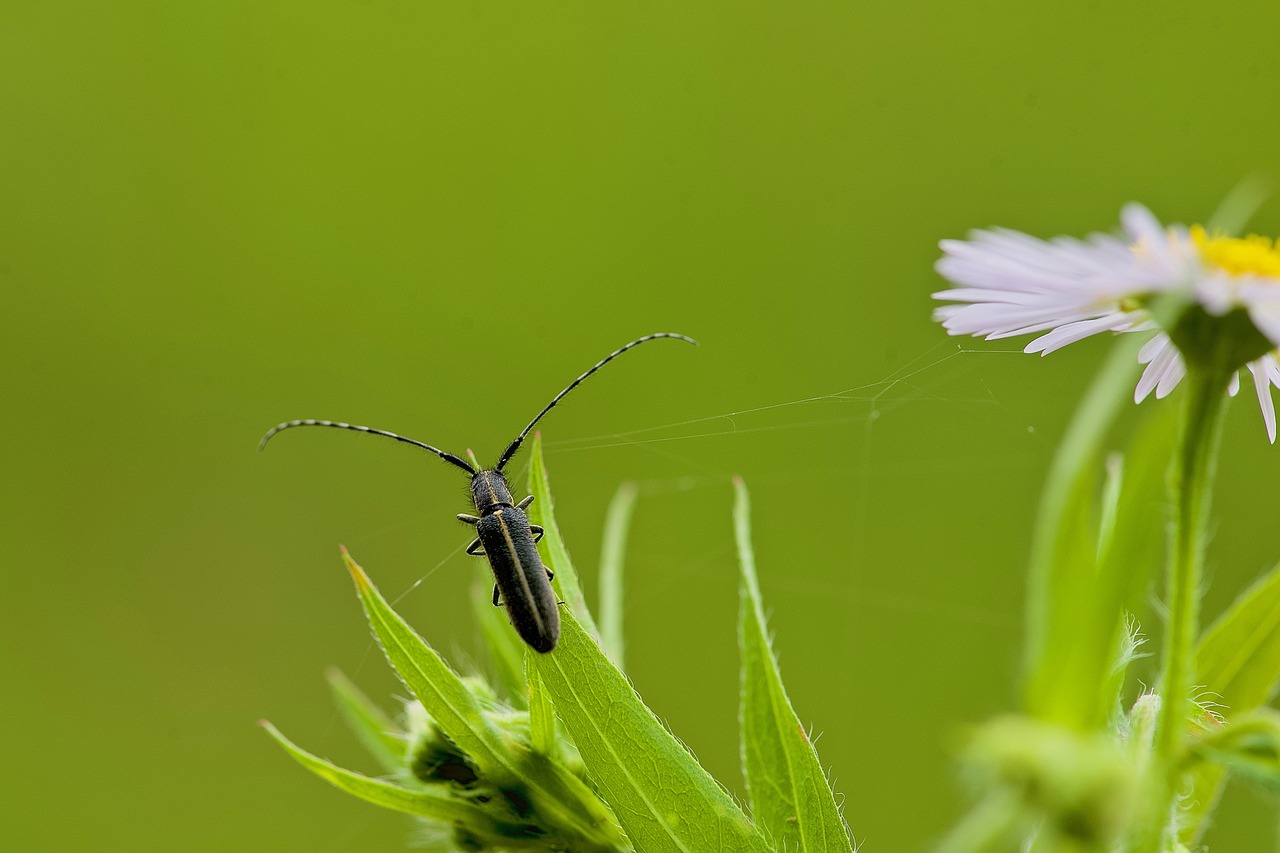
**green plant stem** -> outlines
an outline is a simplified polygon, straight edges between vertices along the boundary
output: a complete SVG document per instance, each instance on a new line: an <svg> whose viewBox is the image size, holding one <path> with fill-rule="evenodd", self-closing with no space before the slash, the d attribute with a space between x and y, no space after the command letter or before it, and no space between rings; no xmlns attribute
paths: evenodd
<svg viewBox="0 0 1280 853"><path fill-rule="evenodd" d="M1157 725L1156 754L1164 763L1171 763L1182 747L1188 722L1194 676L1194 650L1198 635L1205 541L1212 482L1226 401L1230 374L1200 366L1188 370L1186 407L1170 482L1175 511L1167 584L1168 623L1163 652L1161 690L1163 699Z"/></svg>
<svg viewBox="0 0 1280 853"><path fill-rule="evenodd" d="M1175 507L1167 579L1168 620L1162 660L1161 701L1155 735L1155 768L1163 776L1157 801L1160 810L1154 814L1147 849L1158 850L1168 823L1177 788L1178 759L1183 748L1191 715L1195 647L1198 637L1205 543L1213 478L1227 398L1226 390L1233 372L1219 363L1190 364L1185 382L1186 401L1175 458L1170 473L1170 492Z"/></svg>

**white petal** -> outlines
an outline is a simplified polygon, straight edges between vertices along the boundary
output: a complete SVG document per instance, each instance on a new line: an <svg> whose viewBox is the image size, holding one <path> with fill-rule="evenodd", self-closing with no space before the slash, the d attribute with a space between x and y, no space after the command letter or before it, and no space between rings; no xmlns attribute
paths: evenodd
<svg viewBox="0 0 1280 853"><path fill-rule="evenodd" d="M1121 213L1121 222L1125 231L1133 242L1138 243L1145 239L1155 242L1164 239L1164 232L1162 226L1153 214L1145 206L1135 202L1130 202L1123 207Z"/></svg>
<svg viewBox="0 0 1280 853"><path fill-rule="evenodd" d="M1157 399L1163 399L1173 390L1185 375L1185 365L1180 354L1175 347L1170 347L1162 355L1166 364L1162 368L1162 375L1154 393Z"/></svg>
<svg viewBox="0 0 1280 853"><path fill-rule="evenodd" d="M1030 353L1039 352L1046 355L1062 347L1098 333L1109 331L1118 331L1133 324L1126 313L1116 313L1097 318L1065 324L1032 341L1024 351Z"/></svg>
<svg viewBox="0 0 1280 853"><path fill-rule="evenodd" d="M1244 307L1259 332L1280 347L1280 277L1230 273L1205 261L1186 227L1162 225L1146 207L1130 203L1120 212L1125 238L1096 233L1086 238L1056 237L1048 241L1007 229L973 230L965 240L943 240L936 270L956 286L933 294L934 298L947 303L932 313L950 334L979 336L991 339L1038 334L1024 350L1045 354L1102 332L1156 332L1139 350L1138 361L1145 366L1134 392L1135 401L1168 396L1187 373L1182 355L1144 310L1128 310L1132 303L1159 293L1182 290L1209 314L1220 316ZM1275 443L1278 425L1270 388L1280 386L1280 353L1278 349L1248 364L1270 440ZM1235 396L1241 384L1238 373L1230 379L1228 392Z"/></svg>
<svg viewBox="0 0 1280 853"><path fill-rule="evenodd" d="M1170 380L1176 385L1181 376L1181 360L1167 335L1159 333L1143 346L1139 354L1139 362L1147 365L1135 389L1135 402L1141 402L1161 385L1171 389ZM1172 373L1176 377L1171 380L1167 377Z"/></svg>
<svg viewBox="0 0 1280 853"><path fill-rule="evenodd" d="M1211 315L1222 316L1241 304L1237 279L1233 276L1219 271L1201 273L1195 285L1195 299Z"/></svg>
<svg viewBox="0 0 1280 853"><path fill-rule="evenodd" d="M1163 291L1176 284L1164 263L1153 264L1126 241L1111 235L1093 234L1086 241L1064 236L1045 241L1016 231L993 229L972 231L966 240L941 240L942 257L934 264L938 273L960 286L933 294L935 299L963 304L936 310L934 316L951 334L978 336L993 339L1031 334L1043 334L1027 347L1028 351L1046 353L1102 331L1129 331L1151 322L1146 313L1122 310L1125 300ZM1130 206L1124 213L1131 236L1168 242L1166 234L1145 208Z"/></svg>
<svg viewBox="0 0 1280 853"><path fill-rule="evenodd" d="M1270 366L1264 363L1269 358L1274 365L1274 356L1267 356L1262 359L1249 363L1247 367L1253 376L1255 388L1270 442L1274 444L1276 439L1277 429L1275 407L1270 393L1271 383Z"/></svg>
<svg viewBox="0 0 1280 853"><path fill-rule="evenodd" d="M1263 366L1270 382L1275 386L1280 387L1280 361L1278 361L1277 353L1273 352L1259 360Z"/></svg>
<svg viewBox="0 0 1280 853"><path fill-rule="evenodd" d="M1280 295L1267 295L1271 298L1261 298L1251 301L1248 307L1249 316L1255 327L1275 345L1280 346ZM1280 291L1280 283L1270 285L1271 294Z"/></svg>
<svg viewBox="0 0 1280 853"><path fill-rule="evenodd" d="M1148 364L1165 348L1171 345L1171 340L1166 333L1161 332L1150 339L1140 348L1138 355L1138 362L1144 364Z"/></svg>
<svg viewBox="0 0 1280 853"><path fill-rule="evenodd" d="M1149 396L1159 382L1161 375L1159 367L1152 362L1145 367L1137 385L1135 389L1134 397L1135 403L1141 403Z"/></svg>

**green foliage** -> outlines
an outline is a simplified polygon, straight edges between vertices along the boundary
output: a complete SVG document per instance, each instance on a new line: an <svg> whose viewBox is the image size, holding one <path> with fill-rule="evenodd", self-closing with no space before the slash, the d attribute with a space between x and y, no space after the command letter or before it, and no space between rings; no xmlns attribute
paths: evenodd
<svg viewBox="0 0 1280 853"><path fill-rule="evenodd" d="M623 566L628 532L638 493L634 483L623 483L618 488L608 508L602 540L599 581L601 638L601 646L620 669L625 669L625 641L623 631Z"/></svg>
<svg viewBox="0 0 1280 853"><path fill-rule="evenodd" d="M1102 520L1098 536L1097 566L1099 622L1110 623L1109 670L1094 696L1094 720L1110 720L1119 708L1128 667L1141 641L1134 626L1125 624L1125 613L1137 611L1165 552L1167 504L1165 477L1176 434L1175 410L1168 408L1155 411L1134 434L1125 453L1111 453L1107 460L1108 488L1104 490ZM1096 641L1105 639L1100 631Z"/></svg>
<svg viewBox="0 0 1280 853"><path fill-rule="evenodd" d="M636 492L622 487L610 508L601 562L603 618L597 628L557 523L539 436L534 435L531 471L532 521L543 527L545 557L565 606L558 648L541 655L523 646L482 584L473 588L473 605L495 682L459 674L392 609L359 566L343 551L367 619L389 663L414 696L399 721L386 714L337 671L328 676L342 715L389 777L379 780L338 767L292 744L267 723L267 730L296 761L343 791L383 807L420 817L456 850L542 850L586 853L740 851L853 851L851 838L812 742L786 694L769 635L751 541L749 494L737 480L734 525L740 565L741 751L751 817L697 762L638 696L623 672L623 558ZM1132 380L1132 347L1120 346L1089 393L1054 464L1040 509L1031 563L1024 714L999 717L973 730L961 757L977 802L940 844L943 853L1007 850L1034 838L1033 851L1180 853L1195 846L1228 772L1280 789L1280 714L1264 707L1280 682L1280 565L1257 582L1201 637L1194 663L1207 700L1221 701L1222 713L1202 707L1174 714L1157 692L1140 695L1127 714L1120 711L1126 673L1142 640L1127 612L1139 601L1163 548L1165 468L1177 445L1169 409L1161 410L1132 435L1127 452L1103 455L1111 424ZM1170 736L1167 718L1177 718L1182 729Z"/></svg>
<svg viewBox="0 0 1280 853"><path fill-rule="evenodd" d="M1133 435L1125 455L1102 456L1111 425L1133 382L1134 345L1118 345L1083 401L1055 458L1040 508L1030 570L1026 667L1026 716L993 721L977 730L963 753L968 774L977 791L977 805L943 843L944 851L989 850L1035 836L1035 849L1174 851L1195 843L1216 800L1225 771L1271 780L1272 730L1252 716L1247 728L1237 728L1238 714L1256 708L1273 694L1280 670L1280 572L1269 575L1247 592L1203 639L1193 662L1187 640L1196 630L1200 585L1198 568L1212 474L1213 430L1186 428L1192 411L1219 412L1225 387L1190 382L1179 432L1166 408ZM1165 520L1173 508L1169 588L1172 632L1166 630L1162 693L1141 695L1127 715L1118 711L1127 671L1141 640L1125 613L1136 605L1162 550ZM1223 701L1228 720L1185 699L1194 666L1207 701ZM1207 732L1197 741L1187 740L1192 730Z"/></svg>
<svg viewBox="0 0 1280 853"><path fill-rule="evenodd" d="M272 726L264 722L263 727L300 764L341 790L373 804L445 824L465 826L469 837L486 845L517 846L541 845L541 831L537 826L512 819L503 820L501 810L488 808L475 797L459 797L440 787L423 787L413 788L365 776L340 768L297 747Z"/></svg>
<svg viewBox="0 0 1280 853"><path fill-rule="evenodd" d="M1219 764L1228 771L1260 783L1274 790L1280 790L1280 713L1271 708L1260 708L1243 715L1207 734L1192 746L1191 753L1194 757Z"/></svg>
<svg viewBox="0 0 1280 853"><path fill-rule="evenodd" d="M1280 682L1280 565L1267 573L1239 596L1233 604L1204 635L1197 650L1197 669L1200 683L1233 714L1251 710L1270 700Z"/></svg>
<svg viewBox="0 0 1280 853"><path fill-rule="evenodd" d="M724 791L644 705L622 673L610 662L571 615L563 623L560 644L553 653L537 658L538 669L554 700L560 717L577 744L589 772L604 799L613 806L634 846L642 852L720 850L762 851L771 848Z"/></svg>
<svg viewBox="0 0 1280 853"><path fill-rule="evenodd" d="M1232 605L1205 633L1197 649L1196 660L1198 679L1206 695L1222 705L1224 715L1234 722L1271 699L1280 680L1280 566L1276 566L1241 594ZM1191 770L1192 786L1181 835L1185 843L1194 843L1202 834L1211 811L1219 799L1227 771L1246 769L1238 762L1227 760L1229 753L1207 752L1207 761L1196 764Z"/></svg>
<svg viewBox="0 0 1280 853"><path fill-rule="evenodd" d="M576 849L605 851L617 848L622 843L608 809L595 797L583 780L549 757L532 751L530 745L496 722L491 713L486 713L485 698L447 666L439 655L394 612L361 569L344 551L344 557L357 587L367 617L389 663L445 735L476 767L478 772L498 787L519 812L527 808L542 818L549 833L555 832Z"/></svg>
<svg viewBox="0 0 1280 853"><path fill-rule="evenodd" d="M529 488L535 499L529 510L529 517L532 524L543 527L545 532L542 540L546 550L548 567L554 572L553 587L575 616L587 629L592 636L598 638L599 631L587 605L578 575L573 566L554 516L554 503L543 458L541 432L535 432L532 443L529 479Z"/></svg>
<svg viewBox="0 0 1280 853"><path fill-rule="evenodd" d="M734 524L741 572L739 634L742 663L740 718L742 727L742 757L752 812L770 834L778 850L853 851L852 844L813 745L787 697L769 639L750 536L750 498L744 482L735 480Z"/></svg>
<svg viewBox="0 0 1280 853"><path fill-rule="evenodd" d="M978 807L941 845L944 853L1008 848L1031 830L1040 835L1039 849L1109 851L1124 835L1134 816L1142 785L1129 756L1113 738L1102 732L1085 733L1018 715L1011 715L990 720L975 732L965 747L963 758L969 781L982 794Z"/></svg>
<svg viewBox="0 0 1280 853"><path fill-rule="evenodd" d="M1102 530L1096 505L1102 449L1108 430L1136 377L1136 341L1126 339L1116 346L1076 414L1053 462L1038 514L1029 575L1025 664L1025 700L1028 711L1037 717L1081 730L1094 729L1106 722L1116 698L1101 691L1112 683L1108 677L1123 627L1122 614L1125 586L1114 577L1100 572L1100 546L1104 556L1118 551L1121 525L1108 523ZM1113 513L1119 513L1120 493L1113 489Z"/></svg>
<svg viewBox="0 0 1280 853"><path fill-rule="evenodd" d="M534 658L536 653L526 648L524 654L525 671L528 687L529 728L531 745L534 751L546 755L554 755L557 749L557 731L554 707L538 672Z"/></svg>
<svg viewBox="0 0 1280 853"><path fill-rule="evenodd" d="M338 669L332 667L326 674L336 702L348 725L361 741L363 745L385 771L395 773L405 766L406 736L399 726L376 705Z"/></svg>
<svg viewBox="0 0 1280 853"><path fill-rule="evenodd" d="M1041 503L1030 569L1026 671L1025 715L999 718L978 728L964 747L964 765L978 803L940 845L945 853L1007 849L1023 844L1036 851L1089 850L1131 853L1181 853L1197 844L1228 773L1280 788L1280 714L1263 707L1280 685L1280 566L1246 590L1210 630L1198 635L1202 566L1217 443L1230 371L1210 375L1190 367L1176 431L1168 407L1132 435L1125 455L1102 456L1114 417L1133 382L1133 344L1117 346L1077 412L1054 461ZM1127 714L1119 712L1127 670L1143 640L1126 612L1137 605L1160 554L1168 522L1167 622L1158 692L1141 694ZM1186 317L1175 303L1166 303L1162 316Z"/></svg>
<svg viewBox="0 0 1280 853"><path fill-rule="evenodd" d="M595 638L579 580L557 526L539 440L534 437L531 485L558 594L568 603L557 648L543 655L524 647L480 587L473 592L478 624L506 702L485 679L461 676L395 612L344 548L343 555L370 625L389 663L414 697L398 722L384 713L338 672L329 677L345 719L391 778L379 780L340 768L296 746L267 723L267 730L297 762L340 789L378 805L420 817L454 850L630 851L853 851L849 837L812 745L786 697L769 644L750 545L746 489L739 483L735 522L742 559L743 750L753 809L764 828L758 827L641 700L616 662L621 659L622 553L635 492L622 490L614 505L605 549L613 580L606 635L613 638L615 657L607 656Z"/></svg>
<svg viewBox="0 0 1280 853"><path fill-rule="evenodd" d="M474 616L488 654L490 666L497 681L502 687L509 700L519 707L527 707L528 696L526 686L524 658L525 645L511 628L502 608L493 606L491 595L492 583L475 582L470 590Z"/></svg>

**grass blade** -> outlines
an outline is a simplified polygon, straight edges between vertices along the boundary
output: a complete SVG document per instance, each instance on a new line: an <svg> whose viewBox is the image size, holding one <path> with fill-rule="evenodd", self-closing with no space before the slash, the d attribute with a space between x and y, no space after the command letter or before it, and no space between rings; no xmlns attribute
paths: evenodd
<svg viewBox="0 0 1280 853"><path fill-rule="evenodd" d="M377 706L337 668L331 668L325 673L337 704L345 720L361 742L385 771L390 773L401 772L405 766L405 735L398 725Z"/></svg>
<svg viewBox="0 0 1280 853"><path fill-rule="evenodd" d="M638 491L634 483L624 482L617 489L607 511L603 535L599 582L600 590L600 633L602 647L619 668L625 670L624 658L625 648L623 625L623 567L628 533Z"/></svg>
<svg viewBox="0 0 1280 853"><path fill-rule="evenodd" d="M535 664L602 797L611 805L638 852L646 853L725 851L767 851L772 849L729 796L644 705L628 681L571 614L565 614L559 646L550 654L536 656Z"/></svg>
<svg viewBox="0 0 1280 853"><path fill-rule="evenodd" d="M744 482L735 478L734 524L741 571L739 633L742 661L741 731L742 757L753 816L770 833L777 849L823 853L827 851L853 851L849 835L812 743L787 697L769 640L750 537L750 497Z"/></svg>
<svg viewBox="0 0 1280 853"><path fill-rule="evenodd" d="M588 610L578 575L574 568L555 519L553 501L542 451L541 432L535 432L531 450L531 462L529 478L529 488L535 499L528 510L531 523L541 526L545 530L542 542L546 547L547 561L555 576L552 583L562 602L566 602L574 615L587 629L593 637L599 637L599 631L593 618Z"/></svg>

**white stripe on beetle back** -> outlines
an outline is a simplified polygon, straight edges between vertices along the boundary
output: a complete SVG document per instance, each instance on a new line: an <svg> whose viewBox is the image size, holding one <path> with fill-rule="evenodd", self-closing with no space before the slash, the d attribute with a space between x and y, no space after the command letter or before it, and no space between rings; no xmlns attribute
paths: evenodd
<svg viewBox="0 0 1280 853"><path fill-rule="evenodd" d="M528 608L532 613L537 626L539 636L546 636L545 625L540 611L537 606L518 552L511 537L501 510L494 514L498 519L501 531L507 546L516 564L518 576L524 599L530 606Z"/></svg>

